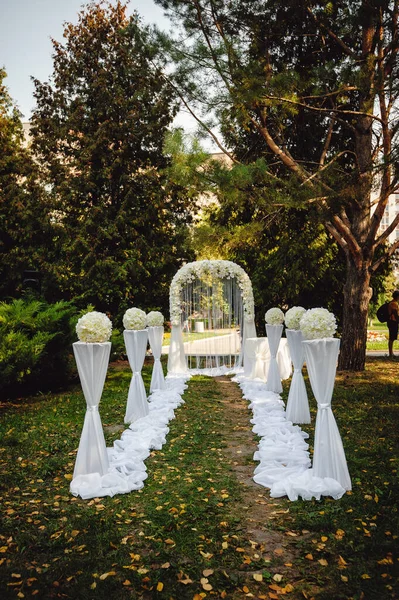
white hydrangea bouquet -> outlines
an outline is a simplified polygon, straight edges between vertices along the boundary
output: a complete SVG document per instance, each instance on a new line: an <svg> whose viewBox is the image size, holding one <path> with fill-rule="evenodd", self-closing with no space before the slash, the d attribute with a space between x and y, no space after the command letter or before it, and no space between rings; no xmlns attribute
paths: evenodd
<svg viewBox="0 0 399 600"><path fill-rule="evenodd" d="M164 322L164 317L162 313L158 311L150 311L147 315L146 319L146 323L148 327L156 327L163 326Z"/></svg>
<svg viewBox="0 0 399 600"><path fill-rule="evenodd" d="M289 309L288 309L285 315L284 319L285 325L287 329L296 330L300 330L300 322L301 318L306 311L306 309L300 306L295 306Z"/></svg>
<svg viewBox="0 0 399 600"><path fill-rule="evenodd" d="M267 324L272 325L280 325L284 323L284 315L283 311L279 308L277 307L273 307L268 310L265 314L265 320Z"/></svg>
<svg viewBox="0 0 399 600"><path fill-rule="evenodd" d="M133 307L134 308L127 309L124 315L123 320L123 325L126 330L141 330L145 328L147 320L145 312L139 308Z"/></svg>
<svg viewBox="0 0 399 600"><path fill-rule="evenodd" d="M305 340L310 340L324 338L329 338L333 337L336 331L337 327L336 319L333 313L324 308L314 308L306 311L300 319L300 329L302 332Z"/></svg>
<svg viewBox="0 0 399 600"><path fill-rule="evenodd" d="M77 320L76 331L79 341L87 343L99 343L108 342L111 336L112 330L112 323L105 313L94 311L90 311Z"/></svg>

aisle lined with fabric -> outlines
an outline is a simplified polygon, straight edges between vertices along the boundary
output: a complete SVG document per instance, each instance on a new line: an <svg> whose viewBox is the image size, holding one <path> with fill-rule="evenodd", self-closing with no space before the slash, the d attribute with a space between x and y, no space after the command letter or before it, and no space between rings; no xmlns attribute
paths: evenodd
<svg viewBox="0 0 399 600"><path fill-rule="evenodd" d="M141 489L147 476L147 468L144 462L150 455L152 450L160 450L165 443L169 431L168 422L175 418L174 410L184 403L182 396L187 387L186 382L188 376L175 377L169 376L165 381L166 389L154 391L148 398L149 411L147 415L135 421L122 434L120 439L115 441L113 447L107 448L109 467L104 476L97 472L87 474L77 475L72 481L70 487L71 493L84 499L115 495Z"/></svg>
<svg viewBox="0 0 399 600"><path fill-rule="evenodd" d="M305 500L318 499L322 496L330 496L336 499L342 498L346 490L338 481L329 477L316 477L311 466L311 461L306 440L309 436L299 427L286 419L285 406L279 394L268 391L265 383L248 379L241 375L237 375L233 380L240 385L244 398L250 402L249 407L253 413L252 424L254 433L262 437L258 450L254 456L254 461L260 461L254 472L254 481L259 484L270 489L271 497L281 497L287 495L290 500L294 501L301 497Z"/></svg>

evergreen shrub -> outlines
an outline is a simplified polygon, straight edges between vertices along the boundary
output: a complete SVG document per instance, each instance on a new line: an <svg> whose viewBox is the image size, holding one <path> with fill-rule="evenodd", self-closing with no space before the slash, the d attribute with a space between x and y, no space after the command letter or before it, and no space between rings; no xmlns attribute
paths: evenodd
<svg viewBox="0 0 399 600"><path fill-rule="evenodd" d="M20 299L16 299L8 303L0 301L0 394L3 399L14 397L19 394L33 393L63 387L72 374L71 367L72 344L76 337L74 330L77 318L75 306L69 302L61 301L54 304L49 304L37 299L27 297Z"/></svg>

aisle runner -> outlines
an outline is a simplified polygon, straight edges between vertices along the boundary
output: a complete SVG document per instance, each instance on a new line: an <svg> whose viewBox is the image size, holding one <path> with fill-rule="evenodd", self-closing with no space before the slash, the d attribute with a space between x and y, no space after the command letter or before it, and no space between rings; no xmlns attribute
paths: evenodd
<svg viewBox="0 0 399 600"><path fill-rule="evenodd" d="M98 473L77 476L71 481L70 490L73 495L87 499L96 497L109 496L141 489L147 476L145 461L153 449L161 449L166 440L166 436L169 431L168 422L174 418L174 409L184 403L182 396L187 386L185 383L189 375L177 377L166 376L166 389L153 392L149 397L149 414L133 423L122 434L120 440L115 441L113 447L107 449L109 464L108 472L102 476Z"/></svg>
<svg viewBox="0 0 399 600"><path fill-rule="evenodd" d="M239 384L243 393L243 397L250 402L249 408L253 410L253 432L262 437L259 445L259 449L254 455L254 460L259 461L259 465L255 468L254 481L259 484L270 489L270 496L275 497L281 497L287 495L289 499L293 501L301 497L305 500L309 500L315 497L318 501L321 496L331 496L337 500L345 494L345 490L336 479L313 477L308 449L308 445L304 440L309 437L298 425L294 425L286 419L284 403L278 394L267 391L267 385L259 381L250 380L242 375L238 375L232 379Z"/></svg>

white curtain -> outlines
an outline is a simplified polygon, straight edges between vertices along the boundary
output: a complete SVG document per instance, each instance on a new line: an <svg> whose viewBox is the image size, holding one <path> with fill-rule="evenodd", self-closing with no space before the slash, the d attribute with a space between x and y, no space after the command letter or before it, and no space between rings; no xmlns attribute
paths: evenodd
<svg viewBox="0 0 399 600"><path fill-rule="evenodd" d="M281 393L283 391L277 359L277 355L283 330L283 325L274 325L266 324L266 332L269 343L269 347L271 356L269 367L267 374L267 390L277 393Z"/></svg>
<svg viewBox="0 0 399 600"><path fill-rule="evenodd" d="M109 464L101 420L98 410L108 367L111 346L111 342L95 343L74 342L73 348L79 376L87 407L73 474L73 480L79 476L87 476L94 473L103 475L107 472Z"/></svg>
<svg viewBox="0 0 399 600"><path fill-rule="evenodd" d="M129 388L126 410L124 421L127 424L132 423L138 419L147 415L149 411L145 388L141 373L146 353L148 338L148 334L147 330L124 330L124 339L129 362L132 372L132 377Z"/></svg>
<svg viewBox="0 0 399 600"><path fill-rule="evenodd" d="M148 329L148 338L154 359L154 363L151 380L150 393L154 392L156 390L160 390L165 389L165 381L162 366L160 361L162 350L162 344L164 332L163 326L150 326Z"/></svg>
<svg viewBox="0 0 399 600"><path fill-rule="evenodd" d="M286 416L287 420L296 423L306 424L311 422L307 393L302 371L304 360L303 333L299 330L286 329L286 335L288 342L291 356L294 367L294 371L290 386L286 409Z"/></svg>
<svg viewBox="0 0 399 600"><path fill-rule="evenodd" d="M198 370L206 369L212 374L217 374L221 370L234 368L242 364L242 341L249 335L255 334L253 322L244 323L243 312L242 292L235 278L221 278L213 277L209 274L203 278L187 282L182 289L182 304L181 329L185 355L189 369ZM179 356L181 345L170 349L169 360L173 368L172 372L176 372L176 362L183 363ZM171 355L176 355L172 360Z"/></svg>
<svg viewBox="0 0 399 600"><path fill-rule="evenodd" d="M347 466L346 459L341 438L331 407L331 400L333 392L340 344L340 340L335 338L328 338L324 339L308 340L303 341L306 363L312 389L318 405L318 409L316 421L313 464L313 472L316 477L336 479L346 491L351 489L351 481Z"/></svg>

